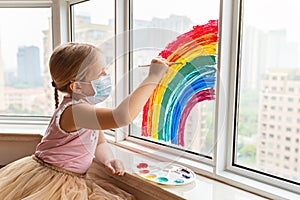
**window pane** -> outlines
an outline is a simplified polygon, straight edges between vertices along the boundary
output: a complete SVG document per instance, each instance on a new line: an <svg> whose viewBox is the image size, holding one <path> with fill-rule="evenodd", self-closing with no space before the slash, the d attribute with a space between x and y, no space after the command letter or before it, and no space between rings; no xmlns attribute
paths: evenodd
<svg viewBox="0 0 300 200"><path fill-rule="evenodd" d="M162 101L157 107L149 104L148 111L145 116L151 117L151 120L143 118L143 113L135 120L132 126L130 135L134 137L140 138L162 144L166 144L173 147L186 150L196 154L201 154L210 158L213 156L214 124L214 115L215 101L211 100L199 102L194 104L189 104L196 95L196 90L180 93L180 86L183 92L193 84L187 80L188 74L177 72L177 76L172 79L174 88L170 89L170 85L163 91L163 95L155 98ZM131 64L131 90L135 89L147 75L148 68L136 66L150 63L152 58L158 56L161 51L165 49L168 44L175 40L177 36L181 35L189 31L193 30L193 26L206 24L210 20L218 20L219 6L219 1L215 0L211 1L187 0L184 5L193 5L184 7L181 1L175 0L155 1L141 1L135 0L132 6L132 26L133 30L131 33L132 37L131 46L132 57ZM174 98L174 107L171 103L171 98L163 102L163 97L169 97L167 93L169 88ZM151 130L145 134L140 128ZM179 113L175 114L174 108L179 108ZM152 115L150 110L155 110ZM186 99L180 99L180 97L186 97ZM167 127L173 130L169 132ZM175 120L166 120L170 118ZM182 78L178 78L181 74ZM154 118L161 117L156 120Z"/></svg>
<svg viewBox="0 0 300 200"><path fill-rule="evenodd" d="M51 8L0 8L0 95L0 115L27 116L50 116L54 109L54 100L48 68L48 62L49 54L52 50L52 41L50 21L51 12Z"/></svg>
<svg viewBox="0 0 300 200"><path fill-rule="evenodd" d="M236 145L235 164L264 172L299 183L300 179L300 164L298 161L300 155L298 151L300 134L298 132L300 125L297 120L300 116L299 110L300 84L299 48L300 40L299 41L300 28L296 21L299 17L300 2L296 0L289 0L289 2L265 0L257 0L253 1L244 1L243 12L243 22L240 58L241 58L240 70L241 74L240 79L240 93L238 113L238 124L236 132ZM268 13L264 12L266 7L268 7Z"/></svg>
<svg viewBox="0 0 300 200"><path fill-rule="evenodd" d="M72 20L73 30L72 41L86 43L90 43L98 47L102 50L105 55L106 63L110 74L112 79L112 83L114 83L115 77L115 69L113 61L114 59L114 0L101 1L95 0L91 0L76 4L72 6ZM98 106L113 107L113 97L110 97Z"/></svg>

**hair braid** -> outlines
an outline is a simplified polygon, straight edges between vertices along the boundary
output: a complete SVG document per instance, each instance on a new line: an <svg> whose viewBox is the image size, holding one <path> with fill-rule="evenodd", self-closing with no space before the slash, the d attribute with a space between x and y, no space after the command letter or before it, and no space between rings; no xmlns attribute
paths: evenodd
<svg viewBox="0 0 300 200"><path fill-rule="evenodd" d="M54 93L55 103L55 109L57 109L59 104L59 100L58 91L55 87L54 89Z"/></svg>

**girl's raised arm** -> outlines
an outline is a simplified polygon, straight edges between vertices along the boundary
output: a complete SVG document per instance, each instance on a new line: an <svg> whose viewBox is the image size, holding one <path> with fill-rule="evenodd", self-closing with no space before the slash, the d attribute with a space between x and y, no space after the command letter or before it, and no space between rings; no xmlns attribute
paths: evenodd
<svg viewBox="0 0 300 200"><path fill-rule="evenodd" d="M77 129L81 128L98 129L102 130L121 127L130 124L136 117L142 109L145 104L149 98L156 86L159 82L168 69L168 64L160 59L153 59L151 63L148 76L144 80L139 86L136 90L135 90L127 97L114 109L96 108L87 104L81 104L72 106L69 110L69 115L66 120L70 122L66 122L63 124L74 124L68 129Z"/></svg>

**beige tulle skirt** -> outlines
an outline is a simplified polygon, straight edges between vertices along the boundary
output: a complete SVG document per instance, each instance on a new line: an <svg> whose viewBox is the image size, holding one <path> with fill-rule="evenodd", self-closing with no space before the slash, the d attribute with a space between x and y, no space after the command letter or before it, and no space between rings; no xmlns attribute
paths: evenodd
<svg viewBox="0 0 300 200"><path fill-rule="evenodd" d="M135 199L132 195L111 184L104 180L98 180L88 175L82 175L73 173L45 164L32 155L18 160L0 169L0 200L20 200L18 199L26 200L76 200L94 199L101 200L122 200Z"/></svg>

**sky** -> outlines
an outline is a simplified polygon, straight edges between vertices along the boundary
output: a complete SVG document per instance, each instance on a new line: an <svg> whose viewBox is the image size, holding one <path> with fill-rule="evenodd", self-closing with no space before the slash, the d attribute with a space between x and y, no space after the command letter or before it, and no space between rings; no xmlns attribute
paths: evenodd
<svg viewBox="0 0 300 200"><path fill-rule="evenodd" d="M299 41L300 29L299 21L300 17L300 0L286 0L282 1L276 0L252 0L250 1L244 1L245 3L244 8L245 6L244 12L246 23L248 24L266 31L277 29L285 29L289 30L288 32L288 36L290 40L294 40Z"/></svg>
<svg viewBox="0 0 300 200"><path fill-rule="evenodd" d="M15 69L17 65L17 54L18 46L28 46L32 45L40 47L40 55L44 54L42 51L43 41L43 35L42 30L45 30L49 28L48 19L50 16L51 10L46 8L32 9L27 10L17 9L0 8L0 35L1 51L4 64L5 68Z"/></svg>
<svg viewBox="0 0 300 200"><path fill-rule="evenodd" d="M154 17L163 18L167 18L171 14L175 14L180 15L187 16L197 23L201 22L205 22L210 19L217 19L219 10L218 8L219 4L219 0L202 1L204 0L185 0L186 5L182 5L182 0L153 0L149 1L143 0L133 0L133 13L135 18L146 20L150 20ZM80 9L82 13L91 13L94 17L93 22L101 22L101 19L105 19L113 16L113 5L114 0L107 1L105 9L100 9L100 12L98 8L104 7L102 2L98 0L93 0L91 3L87 2L81 5L77 3L78 10ZM95 7L94 11L90 9L91 7ZM195 6L195 2L197 2Z"/></svg>
<svg viewBox="0 0 300 200"><path fill-rule="evenodd" d="M34 45L42 47L42 35L41 30L49 29L48 19L52 11L46 8L40 9L31 9L26 11L19 9L10 10L6 8L0 8L0 31L2 54L5 64L12 68L16 68L16 58L17 46L24 45ZM300 0L287 0L283 1L275 0L252 0L250 1L244 1L245 5L244 14L244 22L251 25L266 31L283 28L288 30L288 40L300 43L300 29L297 20L300 19ZM153 17L166 18L171 14L187 16L197 23L201 24L205 23L210 19L217 19L219 12L219 0L213 0L208 1L198 0L185 0L183 5L182 0L154 0L150 1L138 0L133 0L133 15L135 19L151 20ZM114 7L113 0L106 1L107 5L103 5L103 1L93 0L94 1L75 5L76 11L81 14L92 14L92 23L103 23L107 24L109 19L113 18Z"/></svg>

